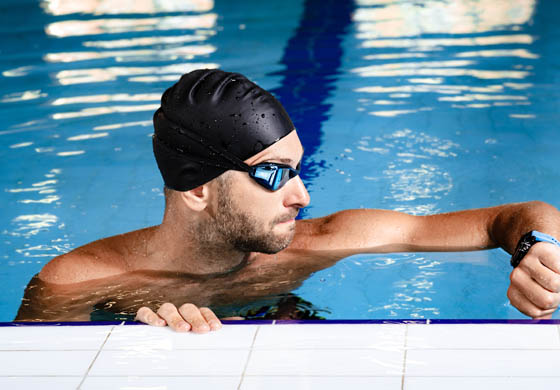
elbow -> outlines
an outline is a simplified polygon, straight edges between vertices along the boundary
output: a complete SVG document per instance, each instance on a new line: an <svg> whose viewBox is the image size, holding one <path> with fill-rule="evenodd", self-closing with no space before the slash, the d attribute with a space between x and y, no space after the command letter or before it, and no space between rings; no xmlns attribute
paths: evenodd
<svg viewBox="0 0 560 390"><path fill-rule="evenodd" d="M553 216L560 216L559 210L554 206L548 203L543 201L536 200L534 201L530 201L523 204L524 206L523 208L527 214L532 215L537 215L542 218L547 219Z"/></svg>
<svg viewBox="0 0 560 390"><path fill-rule="evenodd" d="M526 203L526 205L533 209L541 210L545 211L549 210L550 211L558 211L558 209L552 205L546 202L538 200L533 200L535 201L530 201Z"/></svg>

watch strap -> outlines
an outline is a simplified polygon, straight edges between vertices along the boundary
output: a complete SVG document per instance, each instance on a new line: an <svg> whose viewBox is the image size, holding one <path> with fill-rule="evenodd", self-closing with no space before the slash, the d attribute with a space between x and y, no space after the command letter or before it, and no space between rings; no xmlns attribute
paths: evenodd
<svg viewBox="0 0 560 390"><path fill-rule="evenodd" d="M549 235L535 230L531 232L537 242L547 242L560 246L560 241L557 240L553 237Z"/></svg>
<svg viewBox="0 0 560 390"><path fill-rule="evenodd" d="M549 235L535 230L533 230L523 235L519 241L510 262L513 268L517 267L521 261L528 252L532 246L538 242L547 242L556 245L560 247L560 241Z"/></svg>

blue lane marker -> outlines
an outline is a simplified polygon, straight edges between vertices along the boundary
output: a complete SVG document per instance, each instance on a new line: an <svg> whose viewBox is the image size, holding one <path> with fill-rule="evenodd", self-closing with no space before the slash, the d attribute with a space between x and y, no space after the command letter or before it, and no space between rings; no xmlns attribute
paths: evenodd
<svg viewBox="0 0 560 390"><path fill-rule="evenodd" d="M309 158L319 149L322 132L322 124L329 118L328 112L332 105L326 101L332 94L338 77L343 53L342 42L352 23L351 17L355 7L354 2L349 0L306 0L300 23L294 34L289 40L280 63L285 66L284 70L271 74L284 76L280 87L271 91L281 102L287 111L298 131L299 136L305 149L305 168L300 175L304 181L317 176L319 163L312 164Z"/></svg>

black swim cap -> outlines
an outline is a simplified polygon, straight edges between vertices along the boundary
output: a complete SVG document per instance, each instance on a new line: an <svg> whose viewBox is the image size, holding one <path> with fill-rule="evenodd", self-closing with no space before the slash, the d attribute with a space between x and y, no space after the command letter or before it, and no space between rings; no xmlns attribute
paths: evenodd
<svg viewBox="0 0 560 390"><path fill-rule="evenodd" d="M153 148L158 167L167 187L179 191L188 191L213 179L229 169L247 171L248 167L243 161L270 146L294 130L294 126L284 108L271 94L239 74L215 70L203 69L184 74L179 81L164 92L161 101L161 106L154 114L154 125Z"/></svg>

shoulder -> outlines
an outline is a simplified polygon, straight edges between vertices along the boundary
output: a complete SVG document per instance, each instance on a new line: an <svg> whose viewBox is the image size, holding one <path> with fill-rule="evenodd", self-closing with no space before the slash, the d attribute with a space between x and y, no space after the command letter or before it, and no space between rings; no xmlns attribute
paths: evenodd
<svg viewBox="0 0 560 390"><path fill-rule="evenodd" d="M53 259L43 267L38 276L41 281L54 284L70 284L82 282L94 279L98 279L111 276L120 273L118 268L105 258L98 256L95 250L91 250L87 245Z"/></svg>
<svg viewBox="0 0 560 390"><path fill-rule="evenodd" d="M126 249L135 244L134 242L141 231L135 231L124 234L110 237L98 240L75 249L68 253L55 258L45 265L38 275L40 280L48 283L59 284L69 284L82 282L109 277L124 273L128 271L128 267L130 251Z"/></svg>

